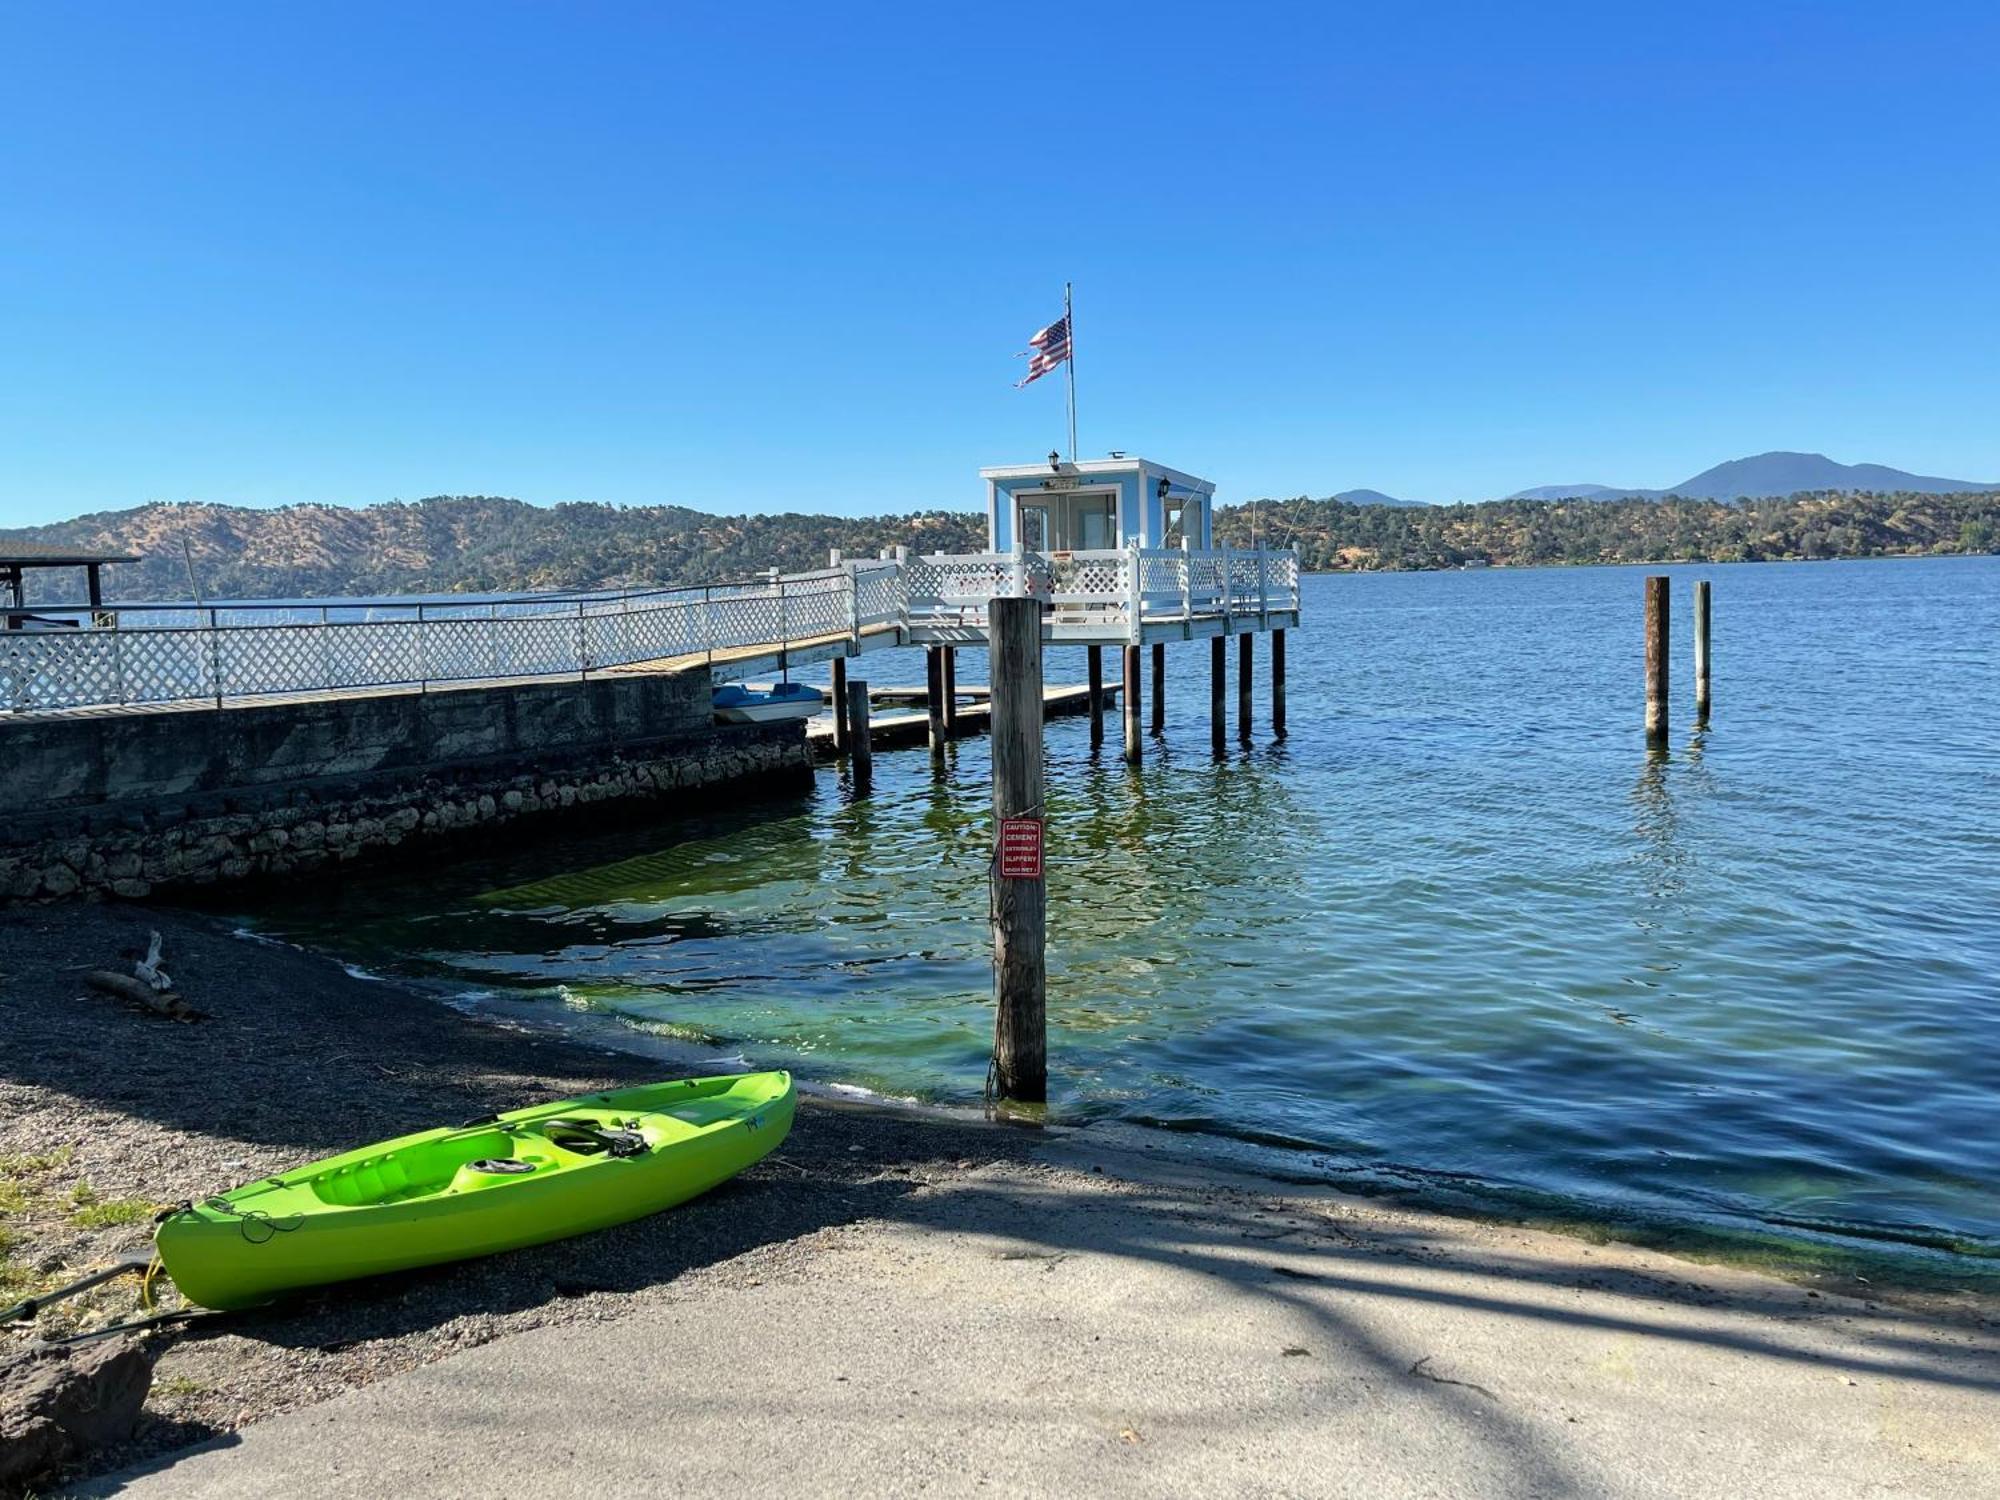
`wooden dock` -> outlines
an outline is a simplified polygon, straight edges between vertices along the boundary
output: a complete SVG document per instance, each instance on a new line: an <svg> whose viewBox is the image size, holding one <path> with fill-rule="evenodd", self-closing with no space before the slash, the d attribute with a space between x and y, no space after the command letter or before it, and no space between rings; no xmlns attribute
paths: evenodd
<svg viewBox="0 0 2000 1500"><path fill-rule="evenodd" d="M870 692L873 700L915 705L914 711L871 713L871 738L875 746L925 743L929 734L928 694L921 688L883 688ZM992 712L987 688L969 686L960 690L955 722L961 735L987 730ZM1087 685L1049 687L1043 691L1044 718L1081 715L1089 711L1089 689ZM809 721L808 739L817 760L835 759L833 723L830 714ZM1115 684L1105 687L1106 701L1114 701L1119 690Z"/></svg>

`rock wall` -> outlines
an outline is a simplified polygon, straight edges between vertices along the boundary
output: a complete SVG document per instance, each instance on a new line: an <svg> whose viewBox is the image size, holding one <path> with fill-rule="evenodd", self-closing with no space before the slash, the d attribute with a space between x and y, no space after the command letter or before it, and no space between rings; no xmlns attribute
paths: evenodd
<svg viewBox="0 0 2000 1500"><path fill-rule="evenodd" d="M537 684L100 718L68 717L0 724L0 902L104 895L130 898L248 878L303 877L405 845L618 804L672 804L692 789L764 778L809 780L812 764L801 725L715 726L710 713L708 673L633 674L574 684Z"/></svg>

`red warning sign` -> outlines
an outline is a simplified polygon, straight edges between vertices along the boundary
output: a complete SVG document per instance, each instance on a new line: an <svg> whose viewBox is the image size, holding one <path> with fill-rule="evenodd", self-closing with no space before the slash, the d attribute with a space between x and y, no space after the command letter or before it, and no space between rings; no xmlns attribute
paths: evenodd
<svg viewBox="0 0 2000 1500"><path fill-rule="evenodd" d="M1002 878L1036 880L1044 879L1043 838L1043 822L1036 818L1003 818L1000 822L1000 874Z"/></svg>

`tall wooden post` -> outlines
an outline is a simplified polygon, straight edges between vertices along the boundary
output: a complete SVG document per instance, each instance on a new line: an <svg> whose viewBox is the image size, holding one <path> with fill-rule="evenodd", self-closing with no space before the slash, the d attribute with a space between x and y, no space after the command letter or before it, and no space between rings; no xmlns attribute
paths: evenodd
<svg viewBox="0 0 2000 1500"><path fill-rule="evenodd" d="M1285 655L1286 633L1282 628L1272 631L1270 646L1271 706L1273 734L1277 739L1286 737L1286 670Z"/></svg>
<svg viewBox="0 0 2000 1500"><path fill-rule="evenodd" d="M1706 725L1710 716L1711 700L1711 681L1710 676L1711 654L1710 615L1711 590L1709 580L1696 581L1694 597L1694 642L1696 693L1696 717L1698 725Z"/></svg>
<svg viewBox="0 0 2000 1500"><path fill-rule="evenodd" d="M1143 756L1140 726L1142 686L1141 677L1141 647L1129 643L1123 649L1122 715L1124 734L1124 759L1131 764L1139 764Z"/></svg>
<svg viewBox="0 0 2000 1500"><path fill-rule="evenodd" d="M1088 671L1088 694L1091 744L1094 748L1102 745L1104 738L1104 703L1102 646L1093 644L1087 647Z"/></svg>
<svg viewBox="0 0 2000 1500"><path fill-rule="evenodd" d="M943 681L942 648L933 646L926 648L928 737L929 745L933 759L942 758L945 739L943 701L944 692Z"/></svg>
<svg viewBox="0 0 2000 1500"><path fill-rule="evenodd" d="M1253 656L1254 635L1247 632L1239 636L1239 655L1237 692L1238 738L1247 744L1253 738L1252 715Z"/></svg>
<svg viewBox="0 0 2000 1500"><path fill-rule="evenodd" d="M869 688L865 679L852 679L847 683L849 728L851 743L851 765L857 788L863 787L872 774L872 756Z"/></svg>
<svg viewBox="0 0 2000 1500"><path fill-rule="evenodd" d="M1041 602L1028 598L996 598L989 601L991 706L995 832L993 919L995 1002L994 1071L1000 1098L1030 1102L1046 1100L1046 886L1041 874L1041 825L1044 797ZM1009 827L1010 820L1034 820L1035 828Z"/></svg>
<svg viewBox="0 0 2000 1500"><path fill-rule="evenodd" d="M846 658L836 656L831 663L831 692L833 715L833 741L836 753L845 754L850 748L849 712Z"/></svg>
<svg viewBox="0 0 2000 1500"><path fill-rule="evenodd" d="M1650 744L1664 744L1668 734L1668 720L1670 612L1669 578L1652 575L1645 580L1645 614L1646 734Z"/></svg>
<svg viewBox="0 0 2000 1500"><path fill-rule="evenodd" d="M1227 721L1226 640L1222 635L1211 638L1211 712L1213 749L1220 756L1226 749Z"/></svg>
<svg viewBox="0 0 2000 1500"><path fill-rule="evenodd" d="M957 705L956 674L956 647L948 645L941 648L942 673L942 712L945 739L955 739L959 732Z"/></svg>
<svg viewBox="0 0 2000 1500"><path fill-rule="evenodd" d="M1152 645L1151 720L1151 731L1155 736L1164 735L1166 712L1165 685L1165 642L1157 642Z"/></svg>

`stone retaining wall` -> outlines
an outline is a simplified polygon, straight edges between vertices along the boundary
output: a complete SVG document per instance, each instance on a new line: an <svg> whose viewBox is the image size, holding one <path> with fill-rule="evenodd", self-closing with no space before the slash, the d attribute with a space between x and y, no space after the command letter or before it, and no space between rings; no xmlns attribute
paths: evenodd
<svg viewBox="0 0 2000 1500"><path fill-rule="evenodd" d="M801 725L715 726L708 711L708 673L691 682L651 677L402 695L119 718L0 723L0 902L104 895L128 898L255 877L305 878L397 847L612 804L671 804L691 789L768 777L808 782L812 763ZM33 793L58 791L53 806Z"/></svg>

